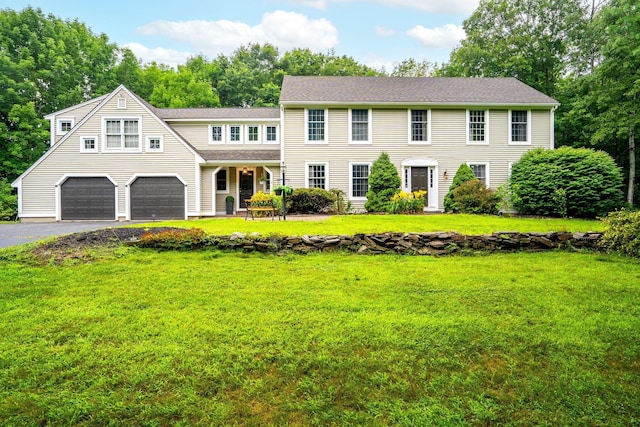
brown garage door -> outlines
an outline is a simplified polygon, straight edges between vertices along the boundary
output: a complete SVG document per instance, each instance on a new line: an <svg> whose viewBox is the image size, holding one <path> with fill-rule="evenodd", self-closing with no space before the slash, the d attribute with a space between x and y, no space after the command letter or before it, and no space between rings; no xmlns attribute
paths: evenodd
<svg viewBox="0 0 640 427"><path fill-rule="evenodd" d="M172 177L139 177L131 184L130 193L131 219L136 220L173 219L185 219L185 186L178 178Z"/></svg>
<svg viewBox="0 0 640 427"><path fill-rule="evenodd" d="M61 220L115 220L115 186L110 180L104 177L70 177L61 185Z"/></svg>

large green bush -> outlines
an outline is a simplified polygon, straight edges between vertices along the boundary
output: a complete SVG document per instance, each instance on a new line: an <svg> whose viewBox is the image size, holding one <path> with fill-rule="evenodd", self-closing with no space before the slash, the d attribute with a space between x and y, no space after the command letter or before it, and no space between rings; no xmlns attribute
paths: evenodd
<svg viewBox="0 0 640 427"><path fill-rule="evenodd" d="M390 160L388 154L383 152L373 164L369 176L369 190L366 194L367 200L365 204L365 209L369 212L386 212L393 196L398 192L401 184L401 180L396 168Z"/></svg>
<svg viewBox="0 0 640 427"><path fill-rule="evenodd" d="M607 153L584 148L562 147L556 150L534 149L524 154L520 160L513 165L510 180L511 201L515 210L520 214L593 218L604 215L623 206L622 175L619 168Z"/></svg>
<svg viewBox="0 0 640 427"><path fill-rule="evenodd" d="M640 257L640 211L619 210L621 211L611 212L608 216L603 219L605 230L600 243L602 247L611 252L615 252L634 257Z"/></svg>
<svg viewBox="0 0 640 427"><path fill-rule="evenodd" d="M471 168L467 164L463 163L458 169L452 181L449 191L445 196L444 201L444 207L446 212L454 212L456 208L453 199L453 191L461 185L466 182L477 179Z"/></svg>
<svg viewBox="0 0 640 427"><path fill-rule="evenodd" d="M290 213L310 214L319 213L331 213L335 210L336 195L330 191L319 188L300 188L294 190L291 196L287 196L287 211Z"/></svg>
<svg viewBox="0 0 640 427"><path fill-rule="evenodd" d="M449 206L450 211L456 213L479 214L498 214L498 204L500 201L500 197L495 190L486 187L484 183L476 179L465 181L452 191Z"/></svg>
<svg viewBox="0 0 640 427"><path fill-rule="evenodd" d="M0 181L0 220L12 220L16 218L17 212L17 196L13 192L10 184L5 178Z"/></svg>

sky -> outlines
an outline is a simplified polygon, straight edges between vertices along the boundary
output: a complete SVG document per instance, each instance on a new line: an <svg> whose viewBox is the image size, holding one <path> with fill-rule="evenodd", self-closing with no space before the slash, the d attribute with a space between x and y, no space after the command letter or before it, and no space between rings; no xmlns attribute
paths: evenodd
<svg viewBox="0 0 640 427"><path fill-rule="evenodd" d="M188 57L201 54L211 60L221 54L228 56L241 46L253 43L269 43L277 47L281 54L295 48L308 48L314 52L326 54L331 51L340 56L350 56L360 63L379 69L392 70L393 65L410 58L440 63L447 61L451 51L464 37L462 23L478 6L479 0L201 0L120 0L98 1L76 0L0 0L0 7L19 11L28 6L39 8L45 13L67 20L77 20L87 25L94 34L104 34L120 47L129 47L144 64L154 61L173 66L185 63Z"/></svg>

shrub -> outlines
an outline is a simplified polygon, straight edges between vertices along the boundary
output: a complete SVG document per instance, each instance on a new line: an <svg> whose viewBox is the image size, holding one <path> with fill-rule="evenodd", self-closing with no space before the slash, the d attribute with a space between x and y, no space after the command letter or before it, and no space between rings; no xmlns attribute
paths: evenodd
<svg viewBox="0 0 640 427"><path fill-rule="evenodd" d="M582 148L562 147L556 150L534 149L524 154L520 160L513 165L510 178L511 200L516 211L521 214L552 216L564 216L590 218L604 215L623 206L624 200L622 189L622 174L612 158L605 152Z"/></svg>
<svg viewBox="0 0 640 427"><path fill-rule="evenodd" d="M330 190L332 194L336 197L335 208L335 213L343 215L351 211L352 207L351 201L346 200L346 193L340 189L334 188Z"/></svg>
<svg viewBox="0 0 640 427"><path fill-rule="evenodd" d="M396 168L390 160L388 154L383 151L379 157L372 165L369 177L369 190L366 194L367 200L365 204L365 209L369 212L386 212L393 196L396 194L401 184L401 180Z"/></svg>
<svg viewBox="0 0 640 427"><path fill-rule="evenodd" d="M448 192L445 196L444 201L444 207L446 212L453 212L454 207L452 197L453 199L453 191L465 182L477 179L471 168L466 164L462 163L458 169L454 177L451 185Z"/></svg>
<svg viewBox="0 0 640 427"><path fill-rule="evenodd" d="M272 202L277 211L282 211L282 197L271 194L267 194L261 191L258 191L252 195L250 201L253 206L267 206L269 202ZM266 215L266 212L254 212L254 216L261 216Z"/></svg>
<svg viewBox="0 0 640 427"><path fill-rule="evenodd" d="M17 213L17 196L13 194L13 190L9 182L5 179L0 179L0 220L15 220Z"/></svg>
<svg viewBox="0 0 640 427"><path fill-rule="evenodd" d="M425 205L425 197L428 192L421 190L410 193L402 191L395 194L388 206L388 212L395 214L409 214L422 213Z"/></svg>
<svg viewBox="0 0 640 427"><path fill-rule="evenodd" d="M452 191L449 206L450 211L456 213L481 214L497 214L499 210L498 206L501 198L495 190L486 187L484 183L476 179L464 182Z"/></svg>
<svg viewBox="0 0 640 427"><path fill-rule="evenodd" d="M319 188L302 188L298 189L295 189L291 195L287 197L287 212L304 214L323 213L329 213L334 211L334 205L336 201L336 196L332 192Z"/></svg>
<svg viewBox="0 0 640 427"><path fill-rule="evenodd" d="M197 228L191 229L178 229L164 230L156 233L152 232L146 232L141 235L137 246L165 250L190 250L201 246L205 243L206 235L204 231Z"/></svg>
<svg viewBox="0 0 640 427"><path fill-rule="evenodd" d="M605 228L600 244L606 251L615 252L634 257L640 257L640 211L635 211L622 210L610 213L603 220Z"/></svg>

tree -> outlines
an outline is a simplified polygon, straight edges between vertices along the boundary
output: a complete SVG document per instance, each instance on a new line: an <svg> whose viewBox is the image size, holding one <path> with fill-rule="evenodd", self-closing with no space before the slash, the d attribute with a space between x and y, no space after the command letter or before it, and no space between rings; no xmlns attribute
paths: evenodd
<svg viewBox="0 0 640 427"><path fill-rule="evenodd" d="M398 191L401 184L401 180L396 168L390 160L387 153L382 152L378 159L372 164L369 176L369 190L366 194L367 200L365 204L365 209L369 212L386 212L389 204L394 194Z"/></svg>
<svg viewBox="0 0 640 427"><path fill-rule="evenodd" d="M160 79L155 85L149 101L153 105L160 108L214 107L220 107L220 102L212 87L209 82L199 79L192 73L190 69L184 66L178 66L177 72L169 71L162 73Z"/></svg>

